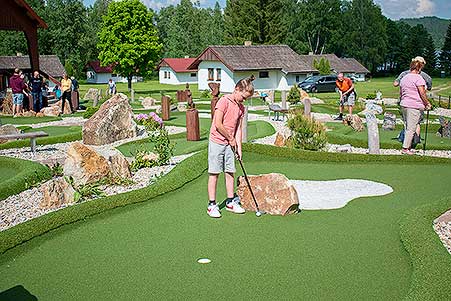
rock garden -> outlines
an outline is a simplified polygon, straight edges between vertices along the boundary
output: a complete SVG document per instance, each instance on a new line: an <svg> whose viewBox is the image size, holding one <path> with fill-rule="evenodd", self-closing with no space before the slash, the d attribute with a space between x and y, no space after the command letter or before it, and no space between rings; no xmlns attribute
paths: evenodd
<svg viewBox="0 0 451 301"><path fill-rule="evenodd" d="M273 299L282 296L292 299L330 298L343 299L444 299L451 294L451 221L450 214L451 140L446 137L448 110L438 107L429 116L427 146L423 152L424 139L417 145L417 156L402 156L397 137L403 126L395 103L362 100L354 117L343 123L334 121L336 106L325 97L302 94L291 105L286 117L277 119L266 103L257 98L247 101L246 130L243 159L251 184L264 215L258 219L252 212L256 210L242 172L238 169L238 194L248 213L241 215L224 214L220 220L209 219L205 213L207 198L207 150L211 116L211 104L218 95L195 96L194 103L185 90L132 97L121 93L104 100L96 89L85 90L85 111L66 116L2 118L1 134L43 131L49 135L38 139L35 153L31 152L28 140L0 140L0 287L12 287L20 283L42 299L130 299L163 298L169 293L176 298ZM282 107L287 106L285 96L274 101ZM218 199L225 198L225 189L219 184ZM232 279L234 289L221 290L220 284L230 285ZM207 258L212 262L204 265L196 262L201 258ZM217 290L204 289L207 283L216 284Z"/></svg>

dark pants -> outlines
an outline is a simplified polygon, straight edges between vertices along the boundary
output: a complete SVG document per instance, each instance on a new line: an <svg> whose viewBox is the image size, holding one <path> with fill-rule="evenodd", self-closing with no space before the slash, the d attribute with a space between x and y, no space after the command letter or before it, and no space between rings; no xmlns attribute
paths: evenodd
<svg viewBox="0 0 451 301"><path fill-rule="evenodd" d="M32 92L33 104L33 109L35 113L40 112L43 106L42 105L42 93L40 92Z"/></svg>
<svg viewBox="0 0 451 301"><path fill-rule="evenodd" d="M71 101L71 91L66 91L64 92L63 92L62 96L61 100L62 98L62 114L64 114L64 112L65 100L67 99L72 113L73 112L74 112Z"/></svg>

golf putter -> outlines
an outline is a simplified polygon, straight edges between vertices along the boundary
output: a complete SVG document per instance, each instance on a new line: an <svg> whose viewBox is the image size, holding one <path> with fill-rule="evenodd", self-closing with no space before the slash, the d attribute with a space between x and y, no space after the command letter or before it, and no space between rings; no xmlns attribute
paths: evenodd
<svg viewBox="0 0 451 301"><path fill-rule="evenodd" d="M234 147L232 147L233 152L234 152L244 174L245 180L250 191L252 198L257 210L256 212L256 216L259 217L263 214L263 213L264 212L260 211L259 206L252 189L248 178L242 162L241 158L239 158Z"/></svg>

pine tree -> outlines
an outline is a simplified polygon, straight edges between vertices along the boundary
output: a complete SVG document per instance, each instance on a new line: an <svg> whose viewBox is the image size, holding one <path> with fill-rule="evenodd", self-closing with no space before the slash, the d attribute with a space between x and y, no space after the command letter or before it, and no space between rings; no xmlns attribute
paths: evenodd
<svg viewBox="0 0 451 301"><path fill-rule="evenodd" d="M445 71L447 75L450 75L451 71L451 22L448 27L447 32L445 39L445 41L441 51L440 58L440 65L441 69Z"/></svg>
<svg viewBox="0 0 451 301"><path fill-rule="evenodd" d="M424 68L424 71L430 75L434 74L436 73L437 57L434 42L432 37L428 32L424 42L425 44L425 48L423 54L424 59L425 57L426 63L426 64Z"/></svg>

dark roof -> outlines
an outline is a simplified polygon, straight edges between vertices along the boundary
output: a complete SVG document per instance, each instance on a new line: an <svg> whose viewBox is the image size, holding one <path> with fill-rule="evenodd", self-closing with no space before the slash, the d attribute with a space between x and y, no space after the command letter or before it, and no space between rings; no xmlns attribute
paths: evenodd
<svg viewBox="0 0 451 301"><path fill-rule="evenodd" d="M366 68L359 62L354 58L344 58L340 59L343 60L349 67L349 68L353 70L352 72L357 73L370 73L370 71Z"/></svg>
<svg viewBox="0 0 451 301"><path fill-rule="evenodd" d="M196 69L202 60L219 60L232 71L269 70L280 70L286 73L297 73L318 72L306 59L301 57L287 45L252 45L250 46L211 46L204 50L189 67L189 69Z"/></svg>
<svg viewBox="0 0 451 301"><path fill-rule="evenodd" d="M38 27L46 29L48 26L44 21L43 19L39 17L35 11L23 0L15 0L11 2L13 2L19 6L25 9L26 11L25 15L35 22L37 26Z"/></svg>
<svg viewBox="0 0 451 301"><path fill-rule="evenodd" d="M321 58L324 58L328 60L330 64L332 70L336 72L353 73L369 73L369 70L359 63L356 59L352 58L340 58L333 54L324 54L320 55L301 55L301 57L308 61L309 65L313 67L314 60L320 61Z"/></svg>
<svg viewBox="0 0 451 301"><path fill-rule="evenodd" d="M112 64L107 66L101 66L99 59L94 61L89 61L86 66L87 68L89 67L93 69L96 73L113 73L113 66Z"/></svg>
<svg viewBox="0 0 451 301"><path fill-rule="evenodd" d="M55 77L59 77L66 72L57 55L40 55L39 58L40 66L40 70L51 76ZM0 56L0 69L7 70L13 70L17 68L24 70L30 70L30 60L29 56Z"/></svg>
<svg viewBox="0 0 451 301"><path fill-rule="evenodd" d="M163 66L167 66L174 70L174 71L180 73L197 71L192 69L188 69L188 67L197 59L195 58L165 58L160 61L160 62L157 68L158 69Z"/></svg>

